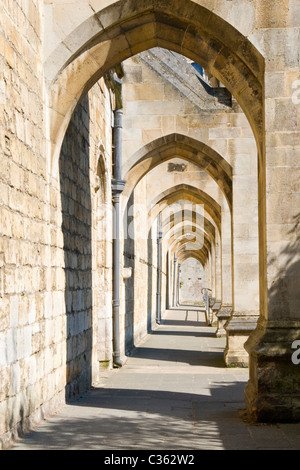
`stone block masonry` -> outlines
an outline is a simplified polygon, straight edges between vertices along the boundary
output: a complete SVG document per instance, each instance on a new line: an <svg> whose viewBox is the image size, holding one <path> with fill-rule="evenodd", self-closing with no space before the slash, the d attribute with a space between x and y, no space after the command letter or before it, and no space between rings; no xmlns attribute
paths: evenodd
<svg viewBox="0 0 300 470"><path fill-rule="evenodd" d="M42 39L43 27L42 21L43 7L41 1L1 1L0 59L0 301L0 447L7 448L13 439L64 404L66 397L70 398L87 389L91 383L92 368L93 318L92 271L96 265L92 258L92 237L95 233L95 203L91 199L90 171L95 175L100 141L110 145L110 110L106 88L103 81L94 88L93 105L86 101L79 105L65 140L60 161L61 171L60 181L50 176L46 156ZM101 275L93 286L101 285ZM105 153L110 159L110 148ZM106 164L110 172L111 161ZM94 331L98 327L95 318Z"/></svg>
<svg viewBox="0 0 300 470"><path fill-rule="evenodd" d="M100 210L111 207L111 180L114 175L113 157L112 114L116 101L111 71L113 66L123 78L123 175L126 182L121 203L132 200L146 205L154 237L150 240L137 241L136 230L142 218L135 210L133 242L125 240L123 250L121 315L123 352L150 331L157 299L175 299L177 266L192 254L186 248L190 237L180 237L184 225L174 220L171 240L156 247L155 219L161 208L184 199L204 204L203 227L198 227L192 211L187 214L185 227L204 233L204 244L196 257L203 265L214 297L221 300L220 322L227 330L226 365L243 361L250 366L246 400L248 410L255 419L299 420L299 370L291 361L291 343L299 339L299 130L300 108L298 99L300 10L298 0L179 0L103 0L0 0L0 445L7 449L13 438L87 389L97 379L99 364L112 365L112 218ZM154 47L169 48L149 61L135 55ZM186 72L193 62L201 76L189 82ZM168 163L185 166L183 171L167 171ZM160 277L160 254L162 254L162 285L155 300ZM164 64L163 73L157 71L157 63ZM155 211L148 212L153 201Z"/></svg>
<svg viewBox="0 0 300 470"><path fill-rule="evenodd" d="M1 384L0 401L0 428L1 442L4 447L16 433L42 417L42 405L48 404L48 411L60 401L57 391L61 389L61 371L56 365L63 359L59 323L57 333L56 356L50 355L51 343L44 340L49 332L50 301L55 300L55 294L49 293L49 251L48 192L47 169L44 148L45 144L43 110L42 39L42 12L40 2L3 1L1 6L0 57L0 78L1 88L0 111L0 256L0 380ZM56 367L51 366L55 361Z"/></svg>

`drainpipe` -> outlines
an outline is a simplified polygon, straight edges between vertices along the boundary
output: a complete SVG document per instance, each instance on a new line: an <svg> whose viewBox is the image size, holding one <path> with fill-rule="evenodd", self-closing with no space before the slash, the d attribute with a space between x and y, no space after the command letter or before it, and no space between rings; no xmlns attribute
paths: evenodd
<svg viewBox="0 0 300 470"><path fill-rule="evenodd" d="M181 265L182 264L178 263L177 280L177 301L176 305L179 306L180 294L180 269Z"/></svg>
<svg viewBox="0 0 300 470"><path fill-rule="evenodd" d="M167 292L166 305L166 309L169 311L171 302L170 302L171 284L171 269L170 254L170 250L168 250L167 255Z"/></svg>
<svg viewBox="0 0 300 470"><path fill-rule="evenodd" d="M120 356L120 272L120 198L125 186L125 181L122 180L122 106L118 102L114 113L114 177L112 180L112 200L114 208L114 226L113 249L113 297L112 301L113 305L113 363L114 367L122 367L123 363ZM115 79L115 85L121 89L121 80Z"/></svg>
<svg viewBox="0 0 300 470"><path fill-rule="evenodd" d="M161 288L162 268L162 264L161 247L162 241L161 220L161 214L159 214L158 219L158 223L157 244L157 261L158 259L157 266L157 294L156 301L157 299L156 306L156 320L157 324L161 324Z"/></svg>
<svg viewBox="0 0 300 470"><path fill-rule="evenodd" d="M176 252L174 255L174 267L173 284L173 307L175 307L176 291L176 267L177 261Z"/></svg>

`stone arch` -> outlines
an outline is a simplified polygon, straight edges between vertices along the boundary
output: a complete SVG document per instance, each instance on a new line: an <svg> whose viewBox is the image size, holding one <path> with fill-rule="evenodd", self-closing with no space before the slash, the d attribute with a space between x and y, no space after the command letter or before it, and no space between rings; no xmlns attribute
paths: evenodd
<svg viewBox="0 0 300 470"><path fill-rule="evenodd" d="M196 215L194 211L188 211L190 210L184 212L184 220L187 220L192 223L196 223L199 221L205 232L209 234L212 239L215 239L216 233L214 224L206 217L201 215L200 216ZM165 231L172 227L176 225L177 220L183 220L182 213L182 209L178 208L177 212L173 212L171 216L167 215L162 221L162 230Z"/></svg>
<svg viewBox="0 0 300 470"><path fill-rule="evenodd" d="M168 237L176 231L180 227L186 230L186 229L192 227L195 231L200 230L207 238L211 243L215 243L215 230L213 225L209 222L207 218L201 216L202 221L201 225L197 224L197 220L192 215L186 217L184 221L179 221L174 223L166 224L163 228L163 238Z"/></svg>
<svg viewBox="0 0 300 470"><path fill-rule="evenodd" d="M204 210L211 216L219 231L221 226L221 207L212 197L198 188L185 184L181 184L171 188L155 197L152 201L152 206L149 210L149 217L150 221L149 226L152 226L153 221L161 211L163 207L182 200L186 200L198 204L204 204Z"/></svg>
<svg viewBox="0 0 300 470"><path fill-rule="evenodd" d="M92 15L68 35L48 59L45 65L45 72L48 82L48 116L49 132L54 162L58 157L62 140L70 118L78 100L109 70L127 58L152 47L163 47L183 54L201 65L224 84L238 101L245 113L253 130L257 143L259 152L262 152L263 134L263 111L262 106L264 70L264 59L252 43L227 21L208 9L189 0L182 1L172 0L144 0L138 3L133 0L121 0Z"/></svg>
<svg viewBox="0 0 300 470"><path fill-rule="evenodd" d="M205 144L197 140L190 137L174 133L156 140L147 145L141 149L126 163L124 179L127 181L123 195L128 197L134 187L147 173L160 164L169 160L175 157L183 159L195 164L208 173L216 182L224 193L231 211L232 203L232 167L223 157L214 150Z"/></svg>
<svg viewBox="0 0 300 470"><path fill-rule="evenodd" d="M186 243L194 243L190 241L190 240L194 238L197 238L197 234L200 233L200 228L192 224L188 224L184 226L180 225L174 230L170 233L169 241L170 245L171 246L180 240L180 241L184 241ZM206 233L202 232L201 234L201 238L199 240L206 248L210 250L212 242L213 241L209 239L209 237ZM189 234L193 234L193 237L190 237ZM198 229L194 232L193 233L193 229ZM198 246L197 242L195 246Z"/></svg>
<svg viewBox="0 0 300 470"><path fill-rule="evenodd" d="M206 266L208 259L206 255L202 250L194 251L186 250L184 245L177 252L177 256L178 260L182 263L184 261L189 258L193 258L200 262L204 269L205 265Z"/></svg>
<svg viewBox="0 0 300 470"><path fill-rule="evenodd" d="M188 259L192 258L198 261L202 266L203 267L202 259L203 259L199 254L199 252L195 251L189 251L187 250L183 253L178 253L180 262L182 262L182 263Z"/></svg>
<svg viewBox="0 0 300 470"><path fill-rule="evenodd" d="M181 239L183 240L174 241L171 246L170 249L171 253L177 253L177 257L181 257L178 255L182 252L179 250L186 250L190 252L194 251L201 255L203 264L205 265L206 264L210 256L211 256L210 247L205 244L202 248L196 249L189 249L190 247L189 242L185 239Z"/></svg>

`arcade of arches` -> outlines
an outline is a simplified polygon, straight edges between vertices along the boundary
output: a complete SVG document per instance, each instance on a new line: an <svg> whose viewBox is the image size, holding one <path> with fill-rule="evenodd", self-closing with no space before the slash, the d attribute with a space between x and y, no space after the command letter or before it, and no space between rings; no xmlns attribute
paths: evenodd
<svg viewBox="0 0 300 470"><path fill-rule="evenodd" d="M205 293L211 298L206 317L216 335L226 335L225 366L249 367L249 381L245 391L245 406L254 419L261 421L296 421L300 419L300 366L291 361L293 343L300 338L300 263L299 259L300 181L300 10L298 0L85 0L0 0L0 110L0 386L0 441L4 449L20 429L24 430L92 386L103 367L121 367L126 356L163 316L165 310L183 304L194 304L205 310Z"/></svg>

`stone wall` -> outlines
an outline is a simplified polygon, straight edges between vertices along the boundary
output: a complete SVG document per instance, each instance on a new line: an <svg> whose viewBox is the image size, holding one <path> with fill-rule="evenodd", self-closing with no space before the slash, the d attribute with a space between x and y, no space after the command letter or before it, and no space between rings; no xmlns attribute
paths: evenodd
<svg viewBox="0 0 300 470"><path fill-rule="evenodd" d="M88 95L81 100L74 113L65 137L59 161L60 189L62 216L63 247L65 282L63 289L65 304L66 322L67 380L66 399L70 400L89 388L93 380L97 379L98 362L110 361L111 348L111 235L109 228L105 229L110 212L110 203L109 191L111 175L111 119L110 110L105 107L108 95L103 82L94 86ZM104 168L98 167L100 158ZM95 345L99 348L97 352Z"/></svg>
<svg viewBox="0 0 300 470"><path fill-rule="evenodd" d="M49 401L54 395L54 389L61 380L61 374L51 373L50 368L53 363L59 364L62 360L59 349L51 358L45 344L49 331L45 318L49 309L49 291L50 287L49 266L50 214L49 210L50 190L48 182L45 148L43 110L42 39L43 29L41 3L37 1L24 2L18 1L1 1L0 54L0 208L0 280L0 384L0 432L4 446L16 430L22 419L22 426L28 426L28 418L37 419L41 417L41 404ZM57 340L59 343L63 325L57 322ZM56 395L55 401L60 401L60 396ZM48 375L47 383L43 378Z"/></svg>
<svg viewBox="0 0 300 470"><path fill-rule="evenodd" d="M203 287L207 287L206 284L205 272L200 262L194 259L190 258L182 263L180 269L180 290L179 299L181 304L196 305L203 304L203 296L201 290Z"/></svg>
<svg viewBox="0 0 300 470"><path fill-rule="evenodd" d="M59 163L58 180L49 175L50 166L46 159L46 143L44 127L44 93L42 61L42 37L43 31L41 2L5 2L1 3L0 58L1 67L0 84L0 145L1 149L0 170L0 390L0 433L2 446L7 447L12 437L27 429L42 418L56 411L65 401L89 387L93 376L97 375L97 361L101 359L92 350L92 342L102 325L101 319L108 311L103 312L103 290L97 298L97 290L105 284L110 286L111 262L105 263L106 281L102 272L94 275L96 268L96 251L91 246L96 244L95 178L100 141L105 145L108 174L111 170L111 123L109 98L103 81L81 101L71 122L63 145Z"/></svg>
<svg viewBox="0 0 300 470"><path fill-rule="evenodd" d="M260 324L247 346L251 359L247 404L249 411L268 419L278 412L281 419L298 418L299 374L290 360L290 342L299 336L299 83L299 38L300 12L297 0L249 0L145 1L140 3L124 0L124 9L114 0L82 0L51 2L47 0L0 0L0 384L0 427L1 445L6 447L14 435L30 426L84 390L98 377L98 365L111 365L112 339L111 284L112 279L111 186L111 98L101 75L125 58L124 101L124 173L132 176L133 184L126 196L148 204L147 195L170 189L151 166L151 158L145 161L143 171L130 173L137 160L155 147L159 156L160 146L173 138L173 144L166 151L179 158L200 159L210 178L215 177L214 195L221 208L221 227L216 244L223 261L217 260L217 248L212 254L209 267L222 266L222 285L213 269L207 273L226 306L232 305L235 321L231 324L232 349L239 334L241 349L260 312ZM121 333L124 353L149 330L155 315L157 246L153 235L152 240L129 240L123 245L124 268L133 267L132 277L124 277ZM186 90L179 92L180 80L174 81L166 67L161 75L148 57L127 57L155 45L166 46L192 57L216 76L215 88L222 80L236 98L219 103L220 93L210 92L206 102L195 104ZM138 181L150 168L155 179L147 187L145 179L132 191ZM199 193L208 180L190 178ZM224 187L228 204L221 204ZM260 287L258 293L258 250ZM167 279L163 276L163 294ZM104 13L97 10L108 7Z"/></svg>

